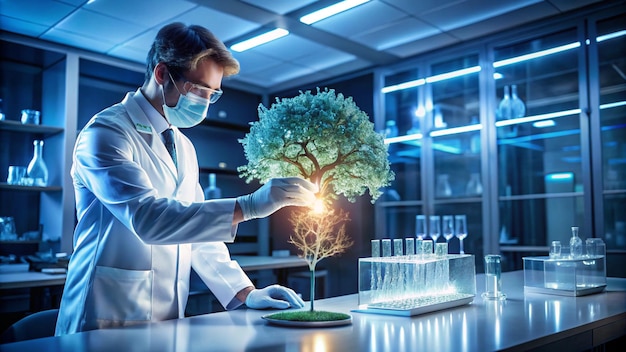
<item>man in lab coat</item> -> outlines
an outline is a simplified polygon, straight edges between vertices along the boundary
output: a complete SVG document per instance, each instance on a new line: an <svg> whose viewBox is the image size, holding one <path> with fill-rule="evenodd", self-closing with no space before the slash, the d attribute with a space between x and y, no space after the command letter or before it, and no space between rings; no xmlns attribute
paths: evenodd
<svg viewBox="0 0 626 352"><path fill-rule="evenodd" d="M219 98L222 78L239 72L239 65L221 41L203 27L174 23L161 28L148 54L145 83L138 90L127 94L123 101L104 110L93 117L78 136L74 151L72 174L75 192L78 223L74 235L74 250L70 261L56 329L57 335L110 327L116 327L183 317L188 296L190 271L192 266L225 308L233 309L243 304L255 309L301 307L305 304L292 290L278 285L257 289L236 262L231 260L225 243L234 241L238 222L266 216L285 206L308 206L314 202L316 186L300 178L271 179L254 193L231 199L204 200L195 150L190 141L177 129L195 126L205 118L208 106Z"/></svg>

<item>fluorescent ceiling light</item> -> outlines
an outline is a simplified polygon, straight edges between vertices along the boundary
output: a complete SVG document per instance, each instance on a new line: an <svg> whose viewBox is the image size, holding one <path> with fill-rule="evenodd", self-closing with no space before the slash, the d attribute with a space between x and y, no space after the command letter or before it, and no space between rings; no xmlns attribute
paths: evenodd
<svg viewBox="0 0 626 352"><path fill-rule="evenodd" d="M422 139L423 135L420 133L416 133L418 134L413 134L400 136L396 137L385 138L384 141L385 144L390 144L404 142Z"/></svg>
<svg viewBox="0 0 626 352"><path fill-rule="evenodd" d="M541 128L552 127L556 125L556 124L553 119L549 119L547 120L543 120L535 122L534 122L532 126L536 128Z"/></svg>
<svg viewBox="0 0 626 352"><path fill-rule="evenodd" d="M623 30L616 32L600 36L599 35L596 39L597 42L600 42L618 37L626 35L626 30Z"/></svg>
<svg viewBox="0 0 626 352"><path fill-rule="evenodd" d="M367 2L370 0L345 0L332 5L321 9L301 17L300 20L303 23L307 24L311 24L345 11L352 8Z"/></svg>
<svg viewBox="0 0 626 352"><path fill-rule="evenodd" d="M425 79L419 79L382 88L380 92L385 93L411 88L429 83L460 76L480 71L480 66L477 66L429 77ZM581 47L579 42L572 43L552 48L532 53L511 58L494 62L492 67L496 68L534 59L545 56ZM622 30L620 31L596 37L597 42L601 42L607 40L626 35L626 30ZM494 79L499 79L503 78L502 73L494 72Z"/></svg>
<svg viewBox="0 0 626 352"><path fill-rule="evenodd" d="M581 109L572 109L568 110L550 113L538 115L524 117L512 119L496 121L495 124L496 127L501 127L511 125L524 123L542 120L555 118L572 115L580 114Z"/></svg>
<svg viewBox="0 0 626 352"><path fill-rule="evenodd" d="M289 34L289 31L281 28L277 28L273 30L243 41L232 45L230 48L234 51L241 52L277 39L285 36Z"/></svg>
<svg viewBox="0 0 626 352"><path fill-rule="evenodd" d="M469 125L458 127L432 131L429 135L433 137L456 134L473 131L477 131L482 129L482 124L472 124L474 125Z"/></svg>
<svg viewBox="0 0 626 352"><path fill-rule="evenodd" d="M474 66L468 68L436 75L428 77L425 79L427 83L432 83L453 78L466 75L473 73L479 72L482 68L479 66Z"/></svg>
<svg viewBox="0 0 626 352"><path fill-rule="evenodd" d="M580 47L580 43L578 42L568 44L548 49L519 56L507 59L494 62L493 65L494 68L505 66L521 62L526 61L553 54L569 50Z"/></svg>
<svg viewBox="0 0 626 352"><path fill-rule="evenodd" d="M574 175L573 173L569 172L566 172L562 173L554 173L546 175L546 179L549 180L568 180L573 179Z"/></svg>
<svg viewBox="0 0 626 352"><path fill-rule="evenodd" d="M382 93L387 93L395 91L407 89L423 85L426 83L426 79L421 78L416 80L405 82L400 84L383 87L381 90Z"/></svg>
<svg viewBox="0 0 626 352"><path fill-rule="evenodd" d="M609 103L600 105L600 109L606 109L623 106L626 105L626 101L616 101L618 102Z"/></svg>

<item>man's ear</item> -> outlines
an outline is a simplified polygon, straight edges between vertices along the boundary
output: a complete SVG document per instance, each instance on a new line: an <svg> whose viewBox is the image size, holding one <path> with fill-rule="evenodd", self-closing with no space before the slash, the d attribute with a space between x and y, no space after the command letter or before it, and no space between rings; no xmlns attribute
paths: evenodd
<svg viewBox="0 0 626 352"><path fill-rule="evenodd" d="M154 78L157 84L162 85L164 84L164 82L168 76L168 70L167 66L163 63L158 63L155 67L153 73Z"/></svg>

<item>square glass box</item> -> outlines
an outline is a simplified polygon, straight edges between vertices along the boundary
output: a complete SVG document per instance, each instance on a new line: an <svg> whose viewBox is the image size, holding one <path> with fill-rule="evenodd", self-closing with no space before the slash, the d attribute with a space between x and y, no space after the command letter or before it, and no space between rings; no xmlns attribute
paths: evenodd
<svg viewBox="0 0 626 352"><path fill-rule="evenodd" d="M473 302L476 292L474 255L458 254L436 255L416 255L385 257L359 258L359 312L408 316L417 315L467 304Z"/></svg>
<svg viewBox="0 0 626 352"><path fill-rule="evenodd" d="M525 292L531 292L570 296L581 296L601 292L606 288L606 265L605 248L603 244L597 246L596 250L592 253L573 258L569 254L569 247L563 247L560 257L552 258L548 256L528 257L523 257L524 275L524 284Z"/></svg>

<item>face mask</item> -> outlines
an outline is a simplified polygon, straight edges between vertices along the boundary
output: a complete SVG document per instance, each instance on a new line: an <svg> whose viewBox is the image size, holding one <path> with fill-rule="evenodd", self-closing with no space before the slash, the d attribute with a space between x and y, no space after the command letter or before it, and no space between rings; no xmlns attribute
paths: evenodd
<svg viewBox="0 0 626 352"><path fill-rule="evenodd" d="M165 104L165 98L162 86L163 102L164 100L163 109L165 116L169 123L179 128L187 128L195 126L201 123L207 114L210 103L209 100L189 92L183 95L182 92L179 97L178 102L175 107L170 107Z"/></svg>

